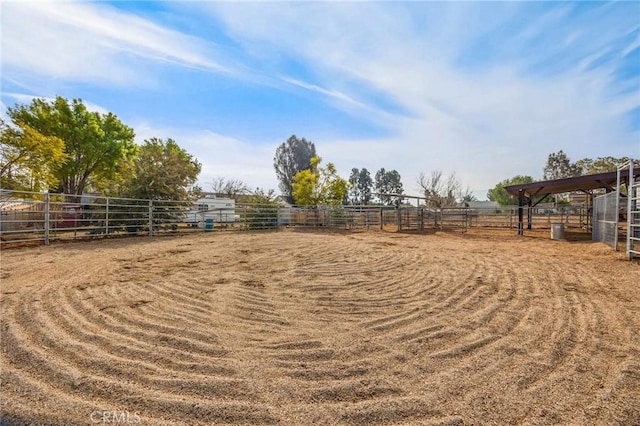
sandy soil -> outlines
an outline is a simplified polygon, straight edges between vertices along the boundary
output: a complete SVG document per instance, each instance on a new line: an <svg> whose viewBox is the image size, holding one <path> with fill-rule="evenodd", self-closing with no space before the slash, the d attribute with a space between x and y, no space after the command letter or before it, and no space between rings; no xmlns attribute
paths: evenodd
<svg viewBox="0 0 640 426"><path fill-rule="evenodd" d="M640 266L598 243L554 241L508 235L406 235L377 232L325 233L283 231L275 233L239 234L208 233L180 237L120 239L6 250L1 255L1 357L0 411L3 424L90 424L128 422L132 424L404 424L408 425L567 424L640 424Z"/></svg>

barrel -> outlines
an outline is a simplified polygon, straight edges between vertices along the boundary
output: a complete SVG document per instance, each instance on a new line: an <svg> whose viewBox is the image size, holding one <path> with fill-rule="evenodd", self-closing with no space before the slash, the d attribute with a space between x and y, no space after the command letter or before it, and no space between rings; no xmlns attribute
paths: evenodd
<svg viewBox="0 0 640 426"><path fill-rule="evenodd" d="M552 223L551 226L551 239L554 240L565 240L564 223Z"/></svg>

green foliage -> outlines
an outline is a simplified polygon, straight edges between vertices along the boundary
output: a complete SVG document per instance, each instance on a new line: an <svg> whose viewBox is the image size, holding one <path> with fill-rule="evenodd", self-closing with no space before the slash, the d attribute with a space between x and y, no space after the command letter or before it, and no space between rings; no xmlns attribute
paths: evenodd
<svg viewBox="0 0 640 426"><path fill-rule="evenodd" d="M549 154L546 165L543 170L543 180L552 180L573 177L580 175L580 171L571 162L568 156L561 150L556 153Z"/></svg>
<svg viewBox="0 0 640 426"><path fill-rule="evenodd" d="M299 205L336 205L341 204L349 188L349 183L338 175L335 167L332 163L328 163L326 168L320 168L319 165L321 161L320 157L314 156L311 160L311 168L299 172L293 177L292 192L295 203Z"/></svg>
<svg viewBox="0 0 640 426"><path fill-rule="evenodd" d="M376 172L374 185L377 192L387 194L401 194L404 192L400 174L396 170L386 171L383 167ZM394 197L384 196L379 196L380 200L383 204L391 205L394 201Z"/></svg>
<svg viewBox="0 0 640 426"><path fill-rule="evenodd" d="M70 102L59 95L55 100L50 102L43 99L35 99L28 105L17 105L13 108L8 108L8 115L16 123L23 123L47 137L56 137L64 141L67 160L54 170L54 175L60 182L63 193L81 195L92 179L95 183L103 182L116 178L133 158L136 152L133 129L125 125L112 113L103 114L88 111L81 99L75 99Z"/></svg>
<svg viewBox="0 0 640 426"><path fill-rule="evenodd" d="M289 203L293 203L293 179L296 174L311 167L311 160L316 154L315 144L303 138L300 139L293 135L285 142L284 142L277 148L274 159L274 167L279 183L280 190Z"/></svg>
<svg viewBox="0 0 640 426"><path fill-rule="evenodd" d="M349 194L349 203L356 205L368 205L372 198L373 181L369 171L365 168L361 169L353 168L349 180L350 187Z"/></svg>
<svg viewBox="0 0 640 426"><path fill-rule="evenodd" d="M253 192L249 198L249 204L272 205L278 205L278 201L277 196L274 190L270 188L267 192L262 188L256 188Z"/></svg>
<svg viewBox="0 0 640 426"><path fill-rule="evenodd" d="M499 183L492 189L487 192L487 197L490 201L494 201L498 203L502 206L513 205L518 205L518 199L507 192L505 187L513 185L531 183L535 180L530 176L522 176L518 175L508 179L506 179Z"/></svg>
<svg viewBox="0 0 640 426"><path fill-rule="evenodd" d="M608 156L606 157L600 157L595 160L588 158L584 158L575 162L573 166L575 168L579 175L585 175L602 173L616 171L621 165L630 160L630 157L625 157L617 158Z"/></svg>
<svg viewBox="0 0 640 426"><path fill-rule="evenodd" d="M274 190L265 191L263 188L256 188L249 198L249 204L246 208L246 222L249 229L263 229L276 227L278 223L278 200Z"/></svg>
<svg viewBox="0 0 640 426"><path fill-rule="evenodd" d="M14 123L16 127L10 127L4 120L0 119L0 187L15 190L39 191L57 186L59 182L55 172L68 158L64 151L64 143L59 137L45 136L28 125L21 122Z"/></svg>
<svg viewBox="0 0 640 426"><path fill-rule="evenodd" d="M132 198L162 200L189 201L197 198L200 192L199 188L195 186L201 167L200 163L177 144L171 137L165 141L158 138L152 138L144 141L134 162L133 175L125 182L125 195Z"/></svg>

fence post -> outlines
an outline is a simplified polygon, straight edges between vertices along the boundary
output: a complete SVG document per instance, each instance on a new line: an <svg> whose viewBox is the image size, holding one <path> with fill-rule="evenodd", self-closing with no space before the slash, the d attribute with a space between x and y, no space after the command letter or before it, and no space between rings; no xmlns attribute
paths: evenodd
<svg viewBox="0 0 640 426"><path fill-rule="evenodd" d="M48 191L45 191L44 196L45 194L44 203L44 244L49 246L50 218L50 195Z"/></svg>
<svg viewBox="0 0 640 426"><path fill-rule="evenodd" d="M524 196L523 189L519 189L518 198L518 235L523 237L524 233L523 215L524 201Z"/></svg>
<svg viewBox="0 0 640 426"><path fill-rule="evenodd" d="M149 200L149 220L148 224L149 228L149 236L151 237L153 234L153 201L151 200Z"/></svg>
<svg viewBox="0 0 640 426"><path fill-rule="evenodd" d="M105 219L105 235L108 235L109 233L109 197L106 197Z"/></svg>

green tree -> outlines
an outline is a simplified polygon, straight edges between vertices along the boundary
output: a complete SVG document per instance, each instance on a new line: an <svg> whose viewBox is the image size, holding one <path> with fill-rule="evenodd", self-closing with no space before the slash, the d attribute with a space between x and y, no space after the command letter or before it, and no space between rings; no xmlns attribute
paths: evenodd
<svg viewBox="0 0 640 426"><path fill-rule="evenodd" d="M341 204L349 188L349 183L338 175L335 166L329 162L325 168L320 168L319 165L321 161L320 157L314 156L311 160L311 167L296 174L293 179L293 197L296 204L301 205L336 205Z"/></svg>
<svg viewBox="0 0 640 426"><path fill-rule="evenodd" d="M288 140L284 142L277 148L274 159L274 167L282 194L289 203L293 203L293 178L298 172L311 168L311 158L317 155L314 143L306 140L305 138L298 138L293 134Z"/></svg>
<svg viewBox="0 0 640 426"><path fill-rule="evenodd" d="M276 227L278 224L278 210L279 206L277 197L273 189L266 191L261 188L257 188L250 195L248 199L248 205L244 208L245 216L245 222L249 229L263 229Z"/></svg>
<svg viewBox="0 0 640 426"><path fill-rule="evenodd" d="M198 176L201 170L201 164L174 141L171 137L165 141L158 138L152 138L144 141L134 162L133 175L126 181L124 195L132 198L162 200L187 201L195 199L200 193L200 188L195 185Z"/></svg>
<svg viewBox="0 0 640 426"><path fill-rule="evenodd" d="M383 167L376 172L374 183L375 190L380 194L401 194L404 192L400 174L396 170L386 171ZM394 202L394 198L386 195L378 195L380 201L384 204L390 205Z"/></svg>
<svg viewBox="0 0 640 426"><path fill-rule="evenodd" d="M349 203L356 205L366 205L371 201L372 195L373 181L369 171L365 168L361 169L353 168L349 180L350 187L349 192Z"/></svg>
<svg viewBox="0 0 640 426"><path fill-rule="evenodd" d="M115 178L126 169L128 163L135 157L134 130L125 125L112 113L103 114L89 111L80 99L74 99L70 102L59 95L55 100L35 99L28 105L18 105L8 109L8 116L16 123L23 123L46 137L56 137L64 141L67 158L65 162L55 169L55 177L60 181L62 193L81 195L90 182L97 184L103 183Z"/></svg>
<svg viewBox="0 0 640 426"><path fill-rule="evenodd" d="M268 205L272 205L277 206L278 202L277 195L273 189L265 190L262 188L256 188L251 194L249 198L249 204Z"/></svg>
<svg viewBox="0 0 640 426"><path fill-rule="evenodd" d="M534 177L517 175L509 179L506 179L495 185L495 187L487 192L487 198L491 201L496 202L502 206L513 205L518 205L518 199L507 192L505 187L514 185L530 183L534 182Z"/></svg>
<svg viewBox="0 0 640 426"><path fill-rule="evenodd" d="M14 123L14 127L9 126L4 120L0 119L0 187L8 189L38 191L52 187L57 187L59 182L54 171L67 159L64 149L64 142L57 137L45 136L31 127L21 122Z"/></svg>
<svg viewBox="0 0 640 426"><path fill-rule="evenodd" d="M621 165L630 160L629 157L625 157L617 158L609 156L605 157L600 157L595 160L588 158L584 158L579 160L574 163L573 167L577 170L579 175L585 175L602 173L616 171Z"/></svg>
<svg viewBox="0 0 640 426"><path fill-rule="evenodd" d="M556 153L549 154L546 164L543 170L543 180L552 180L573 177L580 175L580 171L571 162L568 156L561 150Z"/></svg>

